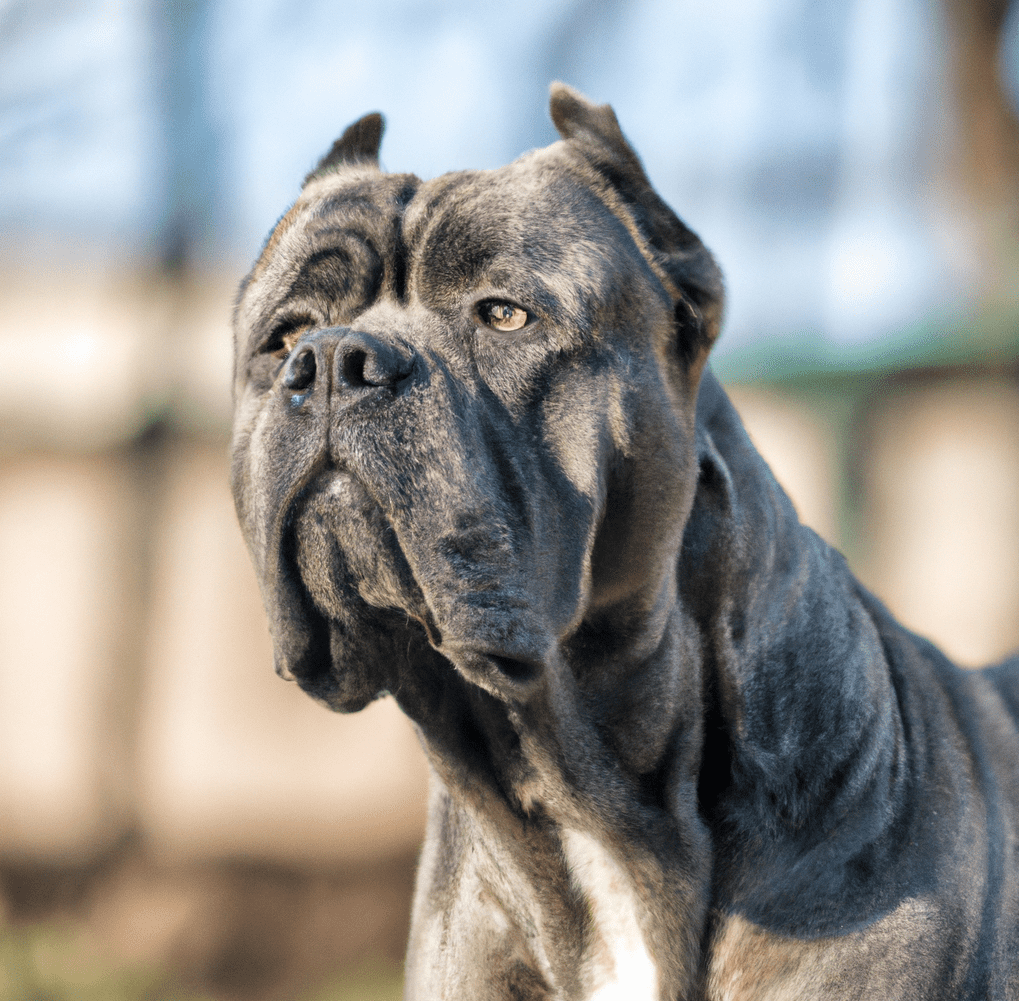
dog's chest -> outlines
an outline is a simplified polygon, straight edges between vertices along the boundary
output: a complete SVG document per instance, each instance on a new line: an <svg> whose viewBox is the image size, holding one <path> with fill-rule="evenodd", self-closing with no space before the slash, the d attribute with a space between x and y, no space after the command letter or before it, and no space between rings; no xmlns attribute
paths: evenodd
<svg viewBox="0 0 1019 1001"><path fill-rule="evenodd" d="M842 936L810 939L789 937L774 933L734 914L721 922L712 946L706 989L706 1001L792 1001L807 997L837 1001L910 1001L914 998L957 997L956 986L946 981L943 969L929 951L929 944L945 934L944 918L928 900L914 898L903 901L895 910L865 929ZM926 957L930 960L918 966L917 957Z"/></svg>
<svg viewBox="0 0 1019 1001"><path fill-rule="evenodd" d="M591 836L571 829L563 832L562 842L571 878L586 900L589 908L590 928L589 944L585 957L585 1001L655 1001L658 996L658 971L648 951L639 917L639 903L630 879L605 849Z"/></svg>

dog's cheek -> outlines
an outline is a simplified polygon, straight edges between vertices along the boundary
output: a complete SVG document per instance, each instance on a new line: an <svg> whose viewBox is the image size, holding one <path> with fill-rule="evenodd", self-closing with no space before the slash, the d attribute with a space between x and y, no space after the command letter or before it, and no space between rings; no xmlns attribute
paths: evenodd
<svg viewBox="0 0 1019 1001"><path fill-rule="evenodd" d="M692 443L663 388L653 399L655 403L634 408L632 415L633 434L627 455L617 462L609 479L608 494L592 557L593 601L595 606L610 605L647 590L652 581L660 584L671 579L696 485L696 465Z"/></svg>

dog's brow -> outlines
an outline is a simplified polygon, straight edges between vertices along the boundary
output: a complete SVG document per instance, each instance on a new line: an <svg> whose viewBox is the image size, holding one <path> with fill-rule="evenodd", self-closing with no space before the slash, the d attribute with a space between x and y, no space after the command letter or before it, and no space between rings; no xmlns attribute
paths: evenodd
<svg viewBox="0 0 1019 1001"><path fill-rule="evenodd" d="M392 291L398 302L405 302L407 298L410 249L405 238L404 229L405 213L401 212L398 217L394 235L394 241L392 250L386 261L391 261Z"/></svg>
<svg viewBox="0 0 1019 1001"><path fill-rule="evenodd" d="M473 176L475 172L464 172L464 174L439 178L419 187L413 204L408 204L402 220L402 227L408 244L419 244L425 237L436 215L456 193L466 186L466 179Z"/></svg>
<svg viewBox="0 0 1019 1001"><path fill-rule="evenodd" d="M285 303L294 299L323 298L332 305L349 299L366 306L377 295L383 272L382 258L371 239L354 229L343 228L330 231L334 242L313 252L305 260L281 301Z"/></svg>
<svg viewBox="0 0 1019 1001"><path fill-rule="evenodd" d="M314 213L315 218L323 219L336 213L350 214L354 209L366 214L382 214L384 208L378 202L363 191L355 190L331 195L316 206Z"/></svg>

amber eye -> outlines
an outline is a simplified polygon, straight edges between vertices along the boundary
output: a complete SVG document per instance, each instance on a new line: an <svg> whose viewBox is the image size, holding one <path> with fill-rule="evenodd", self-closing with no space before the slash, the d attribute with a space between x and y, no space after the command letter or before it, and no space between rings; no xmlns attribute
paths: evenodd
<svg viewBox="0 0 1019 1001"><path fill-rule="evenodd" d="M478 305L477 310L482 322L493 329L502 332L513 332L521 329L531 321L531 316L525 309L505 300L486 300Z"/></svg>

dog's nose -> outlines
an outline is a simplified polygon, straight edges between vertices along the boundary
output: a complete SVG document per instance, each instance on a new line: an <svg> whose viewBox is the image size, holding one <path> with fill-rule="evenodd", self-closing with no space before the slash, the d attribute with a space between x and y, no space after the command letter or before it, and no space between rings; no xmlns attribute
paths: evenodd
<svg viewBox="0 0 1019 1001"><path fill-rule="evenodd" d="M283 383L286 388L296 393L305 391L312 385L316 377L318 365L314 348L311 344L299 345L286 362L282 378Z"/></svg>
<svg viewBox="0 0 1019 1001"><path fill-rule="evenodd" d="M413 357L403 353L395 346L367 333L352 331L340 337L334 352L335 385L340 388L363 389L380 387L395 388L398 383L409 376L413 369Z"/></svg>
<svg viewBox="0 0 1019 1001"><path fill-rule="evenodd" d="M334 388L341 392L377 388L395 389L400 382L412 374L416 358L413 352L368 333L341 328L334 328L309 334L299 341L285 363L282 373L282 386L292 394L296 402L304 402L305 396L332 366Z"/></svg>

